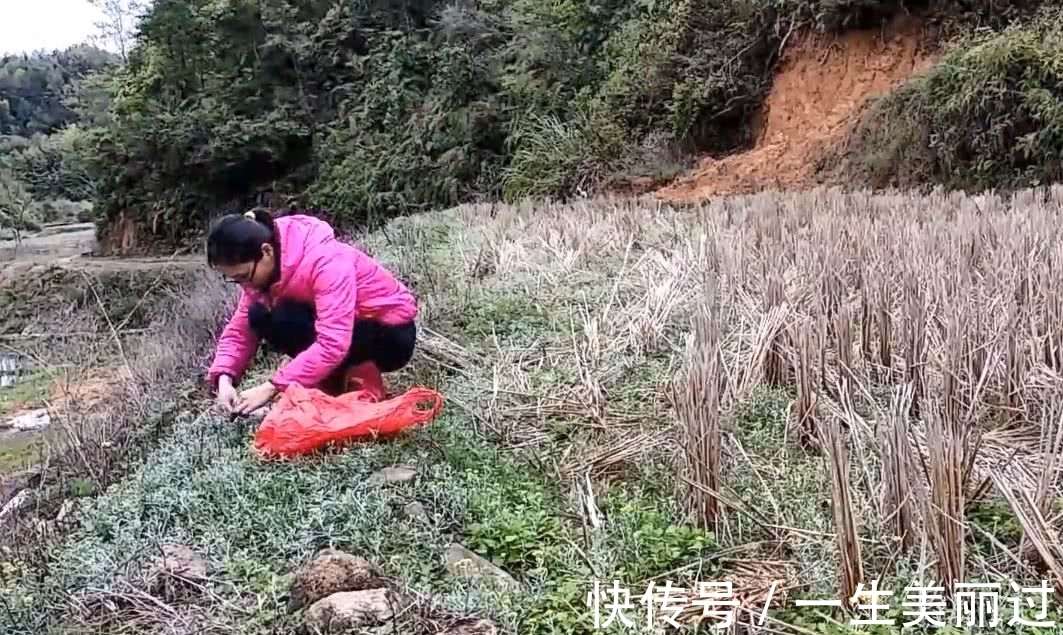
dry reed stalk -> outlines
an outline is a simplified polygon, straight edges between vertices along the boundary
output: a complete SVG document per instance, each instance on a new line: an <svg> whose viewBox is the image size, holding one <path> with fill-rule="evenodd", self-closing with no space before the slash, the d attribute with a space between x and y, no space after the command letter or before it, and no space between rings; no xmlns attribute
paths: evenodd
<svg viewBox="0 0 1063 635"><path fill-rule="evenodd" d="M698 308L693 320L693 333L687 349L684 366L669 392L669 399L680 423L683 447L685 478L679 481L690 481L686 494L681 498L688 504L688 510L700 527L716 531L720 513L719 501L710 494L720 491L721 446L720 413L720 371L722 366L720 356L720 328L716 312L710 302L705 302Z"/></svg>
<svg viewBox="0 0 1063 635"><path fill-rule="evenodd" d="M874 319L869 298L869 291L867 286L865 277L862 283L860 299L861 304L860 319L860 329L862 361L866 372L869 378L875 379L877 376L873 359L873 349L872 344Z"/></svg>
<svg viewBox="0 0 1063 635"><path fill-rule="evenodd" d="M818 426L816 412L817 391L813 361L813 340L810 325L807 321L797 327L798 331L795 338L797 342L796 366L797 386L797 398L793 410L794 419L793 423L799 444L807 450L811 451L818 448Z"/></svg>
<svg viewBox="0 0 1063 635"><path fill-rule="evenodd" d="M851 318L847 305L842 304L836 313L834 330L836 342L836 354L839 373L848 380L854 379L854 371L852 359L852 341Z"/></svg>
<svg viewBox="0 0 1063 635"><path fill-rule="evenodd" d="M838 399L838 395L834 392L837 388L836 382L831 382L832 367L828 364L829 354L829 346L832 336L831 318L825 312L820 312L817 317L815 323L817 336L815 340L818 353L818 358L815 363L816 372L819 380L819 389L822 394Z"/></svg>
<svg viewBox="0 0 1063 635"><path fill-rule="evenodd" d="M781 386L785 384L789 375L787 359L784 353L784 343L782 339L785 332L781 327L773 333L769 344L764 366L764 379L770 386ZM765 295L765 310L769 313L777 308L781 308L785 302L783 278L774 270L768 274Z"/></svg>
<svg viewBox="0 0 1063 635"><path fill-rule="evenodd" d="M665 432L647 432L632 435L628 434L614 442L601 447L595 446L589 454L572 458L564 457L559 468L559 475L566 480L574 479L585 473L597 478L626 464L634 462L640 456L651 451L664 441Z"/></svg>
<svg viewBox="0 0 1063 635"><path fill-rule="evenodd" d="M1063 294L1054 291L1054 286L1042 286L1047 284L1052 285L1055 281L1053 276L1047 272L1043 272L1041 281L1043 292L1043 310L1044 314L1042 323L1043 359L1046 366L1057 372L1063 372L1063 330L1060 326L1063 315Z"/></svg>
<svg viewBox="0 0 1063 635"><path fill-rule="evenodd" d="M926 527L930 546L936 560L937 580L949 590L964 579L966 560L964 535L966 524L967 483L974 468L980 439L974 426L975 402L979 396L978 385L970 378L981 377L983 369L978 367L978 357L971 354L968 313L960 302L955 302L946 334L942 403L939 408L927 409L927 480L929 493L925 505Z"/></svg>
<svg viewBox="0 0 1063 635"><path fill-rule="evenodd" d="M1050 514L1053 499L1058 495L1058 479L1057 474L1059 457L1063 452L1063 395L1057 393L1049 402L1043 415L1039 443L1040 455L1046 459L1039 472L1032 502L1034 507L1043 518ZM1020 554L1026 561L1034 561L1041 551L1028 532L1024 532L1020 548ZM1015 478L1006 480L1015 488ZM1058 550L1058 535L1052 546ZM1042 564L1047 564L1042 555ZM1046 529L1054 532L1049 525Z"/></svg>
<svg viewBox="0 0 1063 635"><path fill-rule="evenodd" d="M909 415L914 419L919 419L921 410L921 403L925 394L926 386L925 368L927 360L926 347L926 302L918 287L918 281L912 276L908 281L906 292L907 298L909 322L908 327L908 347L906 353L906 368L907 380L911 388L911 397L909 401Z"/></svg>
<svg viewBox="0 0 1063 635"><path fill-rule="evenodd" d="M848 599L854 596L858 586L863 580L863 565L855 516L853 512L849 476L849 461L839 417L827 417L826 425L820 427L820 441L826 453L827 467L831 477L831 490L832 512L838 551L839 580L840 584L839 592L843 605L848 605Z"/></svg>
<svg viewBox="0 0 1063 635"><path fill-rule="evenodd" d="M909 435L909 415L914 394L913 384L907 384L894 390L889 411L884 425L880 427L881 479L883 486L883 516L886 524L900 544L902 552L907 552L914 544L916 539L913 483L919 477L914 472L913 460L914 452Z"/></svg>
<svg viewBox="0 0 1063 635"><path fill-rule="evenodd" d="M926 527L930 546L936 562L937 580L947 589L953 589L956 582L963 582L965 570L965 545L964 540L966 489L964 480L966 457L966 439L956 420L934 412L929 418L927 431L928 469L927 478L929 494L925 504Z"/></svg>
<svg viewBox="0 0 1063 635"><path fill-rule="evenodd" d="M1063 455L1063 394L1057 394L1044 414L1039 443L1041 455L1047 459L1040 472L1036 500L1043 513L1047 513L1051 499L1058 489L1058 478L1057 473L1060 456Z"/></svg>
<svg viewBox="0 0 1063 635"><path fill-rule="evenodd" d="M828 329L827 336L833 340L836 335L833 329L835 317L843 302L842 298L843 284L837 272L837 263L832 251L825 257L824 270L821 278L820 311L825 320Z"/></svg>
<svg viewBox="0 0 1063 635"><path fill-rule="evenodd" d="M1004 404L1006 408L1006 422L1010 425L1017 425L1026 419L1026 411L1023 386L1023 378L1025 371L1025 358L1022 347L1022 340L1025 334L1021 329L1022 322L1020 313L1021 309L1021 298L1009 308L1007 346L1005 365L1006 369Z"/></svg>
<svg viewBox="0 0 1063 635"><path fill-rule="evenodd" d="M714 585L731 582L732 595L725 600L735 599L737 611L761 614L768 603L773 608L786 606L789 595L803 585L794 567L790 562L782 560L767 560L749 557L741 559L723 559L720 563L725 573L708 581L702 581L684 589L685 593L677 594L684 600L680 609L675 586L667 596L657 581L651 594L653 602L659 606L667 600L679 613L657 611L659 621L671 616L676 623L688 625L705 623L711 624L712 609L706 616L705 605L720 601L721 587ZM724 604L717 609L722 613L728 610ZM732 623L731 630L737 625ZM715 629L721 624L714 624Z"/></svg>
<svg viewBox="0 0 1063 635"><path fill-rule="evenodd" d="M1056 591L1063 591L1063 548L1061 548L1059 533L1048 523L1029 491L1016 487L1003 475L994 472L989 475L996 488L1005 498L1024 530L1024 538L1032 544L1046 569L1053 575Z"/></svg>
<svg viewBox="0 0 1063 635"><path fill-rule="evenodd" d="M881 280L876 300L877 308L877 321L879 340L879 361L881 373L878 381L889 384L892 380L892 349L891 344L892 334L890 308L890 301L888 284L885 280Z"/></svg>

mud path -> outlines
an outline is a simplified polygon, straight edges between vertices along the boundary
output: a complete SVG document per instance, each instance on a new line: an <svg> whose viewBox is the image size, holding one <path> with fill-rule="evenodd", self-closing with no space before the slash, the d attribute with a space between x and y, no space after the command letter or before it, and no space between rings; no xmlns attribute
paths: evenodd
<svg viewBox="0 0 1063 635"><path fill-rule="evenodd" d="M0 280L23 273L37 265L58 265L88 272L119 271L144 271L175 266L182 267L204 266L202 258L191 256L132 258L98 257L92 255L97 247L94 224L90 223L76 223L49 226L33 234L25 234L17 241L12 239L0 240Z"/></svg>

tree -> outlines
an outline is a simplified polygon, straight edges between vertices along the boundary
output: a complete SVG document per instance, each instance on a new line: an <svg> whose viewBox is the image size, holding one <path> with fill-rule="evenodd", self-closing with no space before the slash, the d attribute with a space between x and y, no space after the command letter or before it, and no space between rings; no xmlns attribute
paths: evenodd
<svg viewBox="0 0 1063 635"><path fill-rule="evenodd" d="M128 52L135 40L136 28L145 5L139 0L88 0L103 13L104 19L94 24L100 32L97 41L103 42L103 48L108 48L107 44L112 45L123 62L128 60Z"/></svg>

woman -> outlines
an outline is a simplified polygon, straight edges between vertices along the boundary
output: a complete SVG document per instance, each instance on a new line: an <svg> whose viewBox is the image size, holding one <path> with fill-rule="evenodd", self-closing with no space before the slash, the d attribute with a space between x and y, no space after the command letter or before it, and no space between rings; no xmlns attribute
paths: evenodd
<svg viewBox="0 0 1063 635"><path fill-rule="evenodd" d="M334 397L347 390L367 389L378 399L385 398L381 373L399 370L411 360L416 340L417 301L407 288L376 261L354 247L337 240L330 224L305 214L274 218L266 209L258 208L245 213L225 216L210 231L207 242L208 265L242 288L238 305L220 337L207 377L221 406L233 414L247 414L267 404L277 394L293 384L320 389ZM267 381L237 394L236 388L262 339L280 352L293 358Z"/></svg>

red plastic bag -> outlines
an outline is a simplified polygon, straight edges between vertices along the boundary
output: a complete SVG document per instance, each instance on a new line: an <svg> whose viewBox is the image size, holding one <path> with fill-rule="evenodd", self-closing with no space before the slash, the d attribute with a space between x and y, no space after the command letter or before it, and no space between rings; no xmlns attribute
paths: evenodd
<svg viewBox="0 0 1063 635"><path fill-rule="evenodd" d="M436 391L425 388L413 388L398 396L378 402L368 390L359 390L332 397L319 390L293 385L287 388L265 418L256 433L254 445L260 455L287 457L314 452L331 442L344 442L366 437L387 436L434 419L442 407L442 396ZM428 409L419 408L423 402L432 402Z"/></svg>

